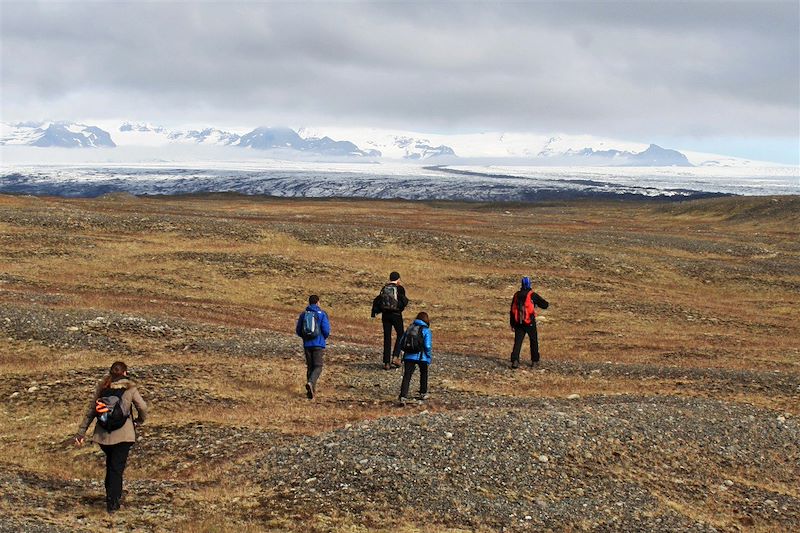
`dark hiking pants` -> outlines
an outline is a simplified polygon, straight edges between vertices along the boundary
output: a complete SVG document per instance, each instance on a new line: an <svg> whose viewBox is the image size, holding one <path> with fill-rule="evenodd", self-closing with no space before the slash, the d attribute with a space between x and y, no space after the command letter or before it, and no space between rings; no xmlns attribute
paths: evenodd
<svg viewBox="0 0 800 533"><path fill-rule="evenodd" d="M537 330L535 322L530 325L519 325L514 327L515 336L513 349L511 355L512 362L519 362L520 358L520 353L523 341L526 334L529 336L530 344L531 362L538 362L540 359L540 355L539 351Z"/></svg>
<svg viewBox="0 0 800 533"><path fill-rule="evenodd" d="M407 399L411 380L416 365L420 367L420 386L419 391L420 395L426 394L428 389L428 363L420 361L414 361L404 360L404 371L401 388L400 397Z"/></svg>
<svg viewBox="0 0 800 533"><path fill-rule="evenodd" d="M120 499L122 495L123 479L123 473L125 469L129 453L133 443L131 442L125 442L113 445L99 445L106 455L106 473L105 480L106 500L108 505L118 505Z"/></svg>
<svg viewBox="0 0 800 533"><path fill-rule="evenodd" d="M382 315L382 320L384 339L383 364L389 364L392 357L398 357L400 352L399 342L404 330L403 325L403 319L401 314L397 313L388 313L384 312ZM392 350L392 342L391 338L392 328L395 332L395 337L394 350Z"/></svg>
<svg viewBox="0 0 800 533"><path fill-rule="evenodd" d="M307 382L310 382L316 389L316 383L322 372L323 366L323 357L325 348L312 347L310 348L304 348L307 368Z"/></svg>

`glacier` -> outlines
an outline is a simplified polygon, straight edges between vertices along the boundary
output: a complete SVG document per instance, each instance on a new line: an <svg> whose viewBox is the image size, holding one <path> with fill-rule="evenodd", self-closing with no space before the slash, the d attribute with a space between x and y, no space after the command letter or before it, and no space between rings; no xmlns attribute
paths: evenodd
<svg viewBox="0 0 800 533"><path fill-rule="evenodd" d="M173 195L229 192L250 195L265 195L281 197L332 197L388 199L522 202L566 200L586 198L617 199L681 200L724 195L800 195L800 170L796 167L732 168L664 167L537 167L474 165L428 166L408 164L374 164L244 160L234 161L155 162L135 164L4 164L0 168L0 193L78 197L94 197L117 192L125 192L137 195Z"/></svg>

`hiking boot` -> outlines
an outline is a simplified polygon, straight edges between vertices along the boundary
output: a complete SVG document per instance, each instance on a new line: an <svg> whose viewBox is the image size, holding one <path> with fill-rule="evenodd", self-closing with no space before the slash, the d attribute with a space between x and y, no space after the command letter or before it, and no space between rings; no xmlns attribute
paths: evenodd
<svg viewBox="0 0 800 533"><path fill-rule="evenodd" d="M422 393L417 396L417 398L418 400L423 401L427 400L429 398L429 394L427 393Z"/></svg>
<svg viewBox="0 0 800 533"><path fill-rule="evenodd" d="M520 361L515 360L513 362L512 360L511 368L514 369L518 369L520 365L519 362Z"/></svg>
<svg viewBox="0 0 800 533"><path fill-rule="evenodd" d="M115 512L120 509L120 505L119 500L113 500L109 499L106 503L107 503L107 511L109 514L113 514Z"/></svg>
<svg viewBox="0 0 800 533"><path fill-rule="evenodd" d="M309 399L313 399L314 397L314 387L312 383L307 381L306 385L307 397Z"/></svg>
<svg viewBox="0 0 800 533"><path fill-rule="evenodd" d="M389 370L391 369L391 365L388 363L384 363L383 368L385 370Z"/></svg>
<svg viewBox="0 0 800 533"><path fill-rule="evenodd" d="M398 402L399 400L399 404L403 406L411 402L412 400L406 397L400 396Z"/></svg>
<svg viewBox="0 0 800 533"><path fill-rule="evenodd" d="M530 367L534 368L539 366L539 361L537 360L535 361L531 361L530 363Z"/></svg>

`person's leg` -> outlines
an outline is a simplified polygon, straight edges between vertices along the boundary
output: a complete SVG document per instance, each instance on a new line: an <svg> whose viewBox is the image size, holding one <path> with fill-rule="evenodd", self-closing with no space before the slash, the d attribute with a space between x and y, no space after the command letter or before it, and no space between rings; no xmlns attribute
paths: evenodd
<svg viewBox="0 0 800 533"><path fill-rule="evenodd" d="M420 387L419 391L420 395L424 397L428 391L428 371L429 365L426 363L421 361L419 362L420 374Z"/></svg>
<svg viewBox="0 0 800 533"><path fill-rule="evenodd" d="M398 358L401 350L400 341L404 331L402 315L393 315L393 325L395 332L395 338L394 349L392 353L392 358Z"/></svg>
<svg viewBox="0 0 800 533"><path fill-rule="evenodd" d="M107 510L112 511L119 509L119 501L122 495L123 481L123 475L126 465L130 449L133 443L120 443L108 447L107 458L107 477L108 481L107 494Z"/></svg>
<svg viewBox="0 0 800 533"><path fill-rule="evenodd" d="M530 342L531 364L535 364L539 362L540 358L539 348L538 343L538 337L537 330L535 322L527 328L527 333L529 337Z"/></svg>
<svg viewBox="0 0 800 533"><path fill-rule="evenodd" d="M311 350L311 358L312 368L308 380L316 390L317 381L321 374L323 369L323 364L324 348L315 348Z"/></svg>
<svg viewBox="0 0 800 533"><path fill-rule="evenodd" d="M110 501L109 500L110 477L113 447L111 446L101 444L100 447L105 454L106 458L106 469L104 481L104 485L106 496L106 502Z"/></svg>
<svg viewBox="0 0 800 533"><path fill-rule="evenodd" d="M410 384L411 379L416 365L416 361L404 361L404 371L401 388L400 394L400 398L408 398L408 392Z"/></svg>
<svg viewBox="0 0 800 533"><path fill-rule="evenodd" d="M384 340L383 355L383 361L384 365L390 364L391 360L391 352L392 348L391 339L391 332L393 327L393 323L390 316L385 315L387 314L382 314L382 320Z"/></svg>
<svg viewBox="0 0 800 533"><path fill-rule="evenodd" d="M525 334L525 330L523 326L514 326L514 343L512 351L511 356L512 365L518 365L519 363L520 353L522 344Z"/></svg>
<svg viewBox="0 0 800 533"><path fill-rule="evenodd" d="M306 379L307 382L310 382L312 374L314 368L313 359L313 355L312 350L308 348L304 348L304 352L306 363L307 368Z"/></svg>

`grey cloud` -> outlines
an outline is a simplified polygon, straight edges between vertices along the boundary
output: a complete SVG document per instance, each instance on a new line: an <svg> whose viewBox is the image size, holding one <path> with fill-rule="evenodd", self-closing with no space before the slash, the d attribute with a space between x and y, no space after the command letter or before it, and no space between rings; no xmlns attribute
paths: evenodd
<svg viewBox="0 0 800 533"><path fill-rule="evenodd" d="M435 130L502 129L582 132L613 135L798 135L800 71L800 14L797 2L433 3L77 3L5 3L2 8L2 119L51 118L129 118L171 122L223 120L244 125L287 123L335 123Z"/></svg>

